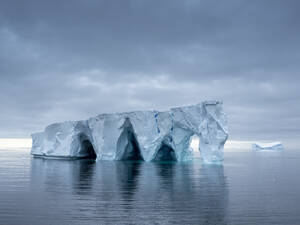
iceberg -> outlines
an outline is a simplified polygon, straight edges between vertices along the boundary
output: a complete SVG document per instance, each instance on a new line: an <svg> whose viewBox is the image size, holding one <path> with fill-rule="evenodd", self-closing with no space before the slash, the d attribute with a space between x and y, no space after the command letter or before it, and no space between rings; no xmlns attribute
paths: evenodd
<svg viewBox="0 0 300 225"><path fill-rule="evenodd" d="M195 135L199 137L199 148L202 158L205 163L221 163L223 160L223 147L228 137L227 124L227 118L222 108L222 102L218 101L206 101L195 105L172 108L170 110L161 112L156 110L127 112L123 113L101 114L86 120L76 121L68 121L60 123L55 123L46 127L44 131L32 134L32 144L31 155L39 157L80 158L93 158L97 160L118 160L171 161L187 161L192 159L192 150L190 146L191 137Z"/></svg>
<svg viewBox="0 0 300 225"><path fill-rule="evenodd" d="M255 151L259 151L266 150L271 151L273 150L278 151L282 151L284 149L282 143L280 142L274 142L270 143L256 143L252 144L252 149Z"/></svg>

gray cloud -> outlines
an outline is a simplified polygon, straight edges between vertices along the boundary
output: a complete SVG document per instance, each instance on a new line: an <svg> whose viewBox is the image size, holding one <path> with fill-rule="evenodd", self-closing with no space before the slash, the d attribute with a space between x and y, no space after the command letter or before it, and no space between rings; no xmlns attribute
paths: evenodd
<svg viewBox="0 0 300 225"><path fill-rule="evenodd" d="M193 0L181 1L78 1L49 1L31 0L14 2L5 0L0 2L0 99L1 103L0 118L0 137L26 137L31 133L42 129L49 123L71 119L82 119L104 112L124 111L139 109L165 109L171 106L191 104L207 99L219 99L224 101L224 106L229 115L229 123L232 139L278 139L299 138L300 130L299 82L300 34L299 1L294 0L254 1L231 0L227 1L197 1Z"/></svg>

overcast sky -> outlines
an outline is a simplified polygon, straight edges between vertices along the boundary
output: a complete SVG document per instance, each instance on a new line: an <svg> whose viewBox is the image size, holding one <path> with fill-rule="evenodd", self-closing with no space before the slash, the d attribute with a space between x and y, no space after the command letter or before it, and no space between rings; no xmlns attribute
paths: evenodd
<svg viewBox="0 0 300 225"><path fill-rule="evenodd" d="M224 101L224 109L228 115L230 138L236 140L272 139L279 140L291 138L300 140L300 1L296 0L225 0L186 0L152 1L134 0L130 1L70 0L28 0L24 1L0 0L0 137L29 137L30 133L43 130L46 125L57 121L85 119L104 112L127 111L145 109L154 109L163 110L173 106L194 104L204 100L216 99Z"/></svg>

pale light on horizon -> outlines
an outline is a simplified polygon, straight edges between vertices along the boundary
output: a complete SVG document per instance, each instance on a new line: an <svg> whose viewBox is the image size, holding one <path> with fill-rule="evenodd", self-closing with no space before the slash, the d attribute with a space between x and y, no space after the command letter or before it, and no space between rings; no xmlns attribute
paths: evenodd
<svg viewBox="0 0 300 225"><path fill-rule="evenodd" d="M28 138L0 138L0 149L15 148L31 148L32 144L32 139Z"/></svg>
<svg viewBox="0 0 300 225"><path fill-rule="evenodd" d="M31 148L32 144L32 140L29 138L0 138L0 149L13 148ZM224 148L225 150L234 149L251 149L251 143L252 145L253 141L244 141L228 140L225 145ZM192 147L194 151L197 151L198 150L199 140L198 138L193 138L193 139L191 142L191 147Z"/></svg>

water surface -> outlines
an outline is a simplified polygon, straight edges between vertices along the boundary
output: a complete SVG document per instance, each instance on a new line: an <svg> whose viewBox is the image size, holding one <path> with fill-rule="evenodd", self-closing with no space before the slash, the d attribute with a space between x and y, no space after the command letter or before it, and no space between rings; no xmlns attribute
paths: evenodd
<svg viewBox="0 0 300 225"><path fill-rule="evenodd" d="M29 150L19 150L0 150L0 225L60 225L111 224L115 225L122 224L183 224L187 225L200 224L234 224L238 225L249 224L276 224L293 225L300 224L300 182L298 173L300 162L300 154L296 151L254 153L250 152L226 152L224 165L203 165L199 158L187 163L156 163L111 161L75 160L48 160L30 157Z"/></svg>

